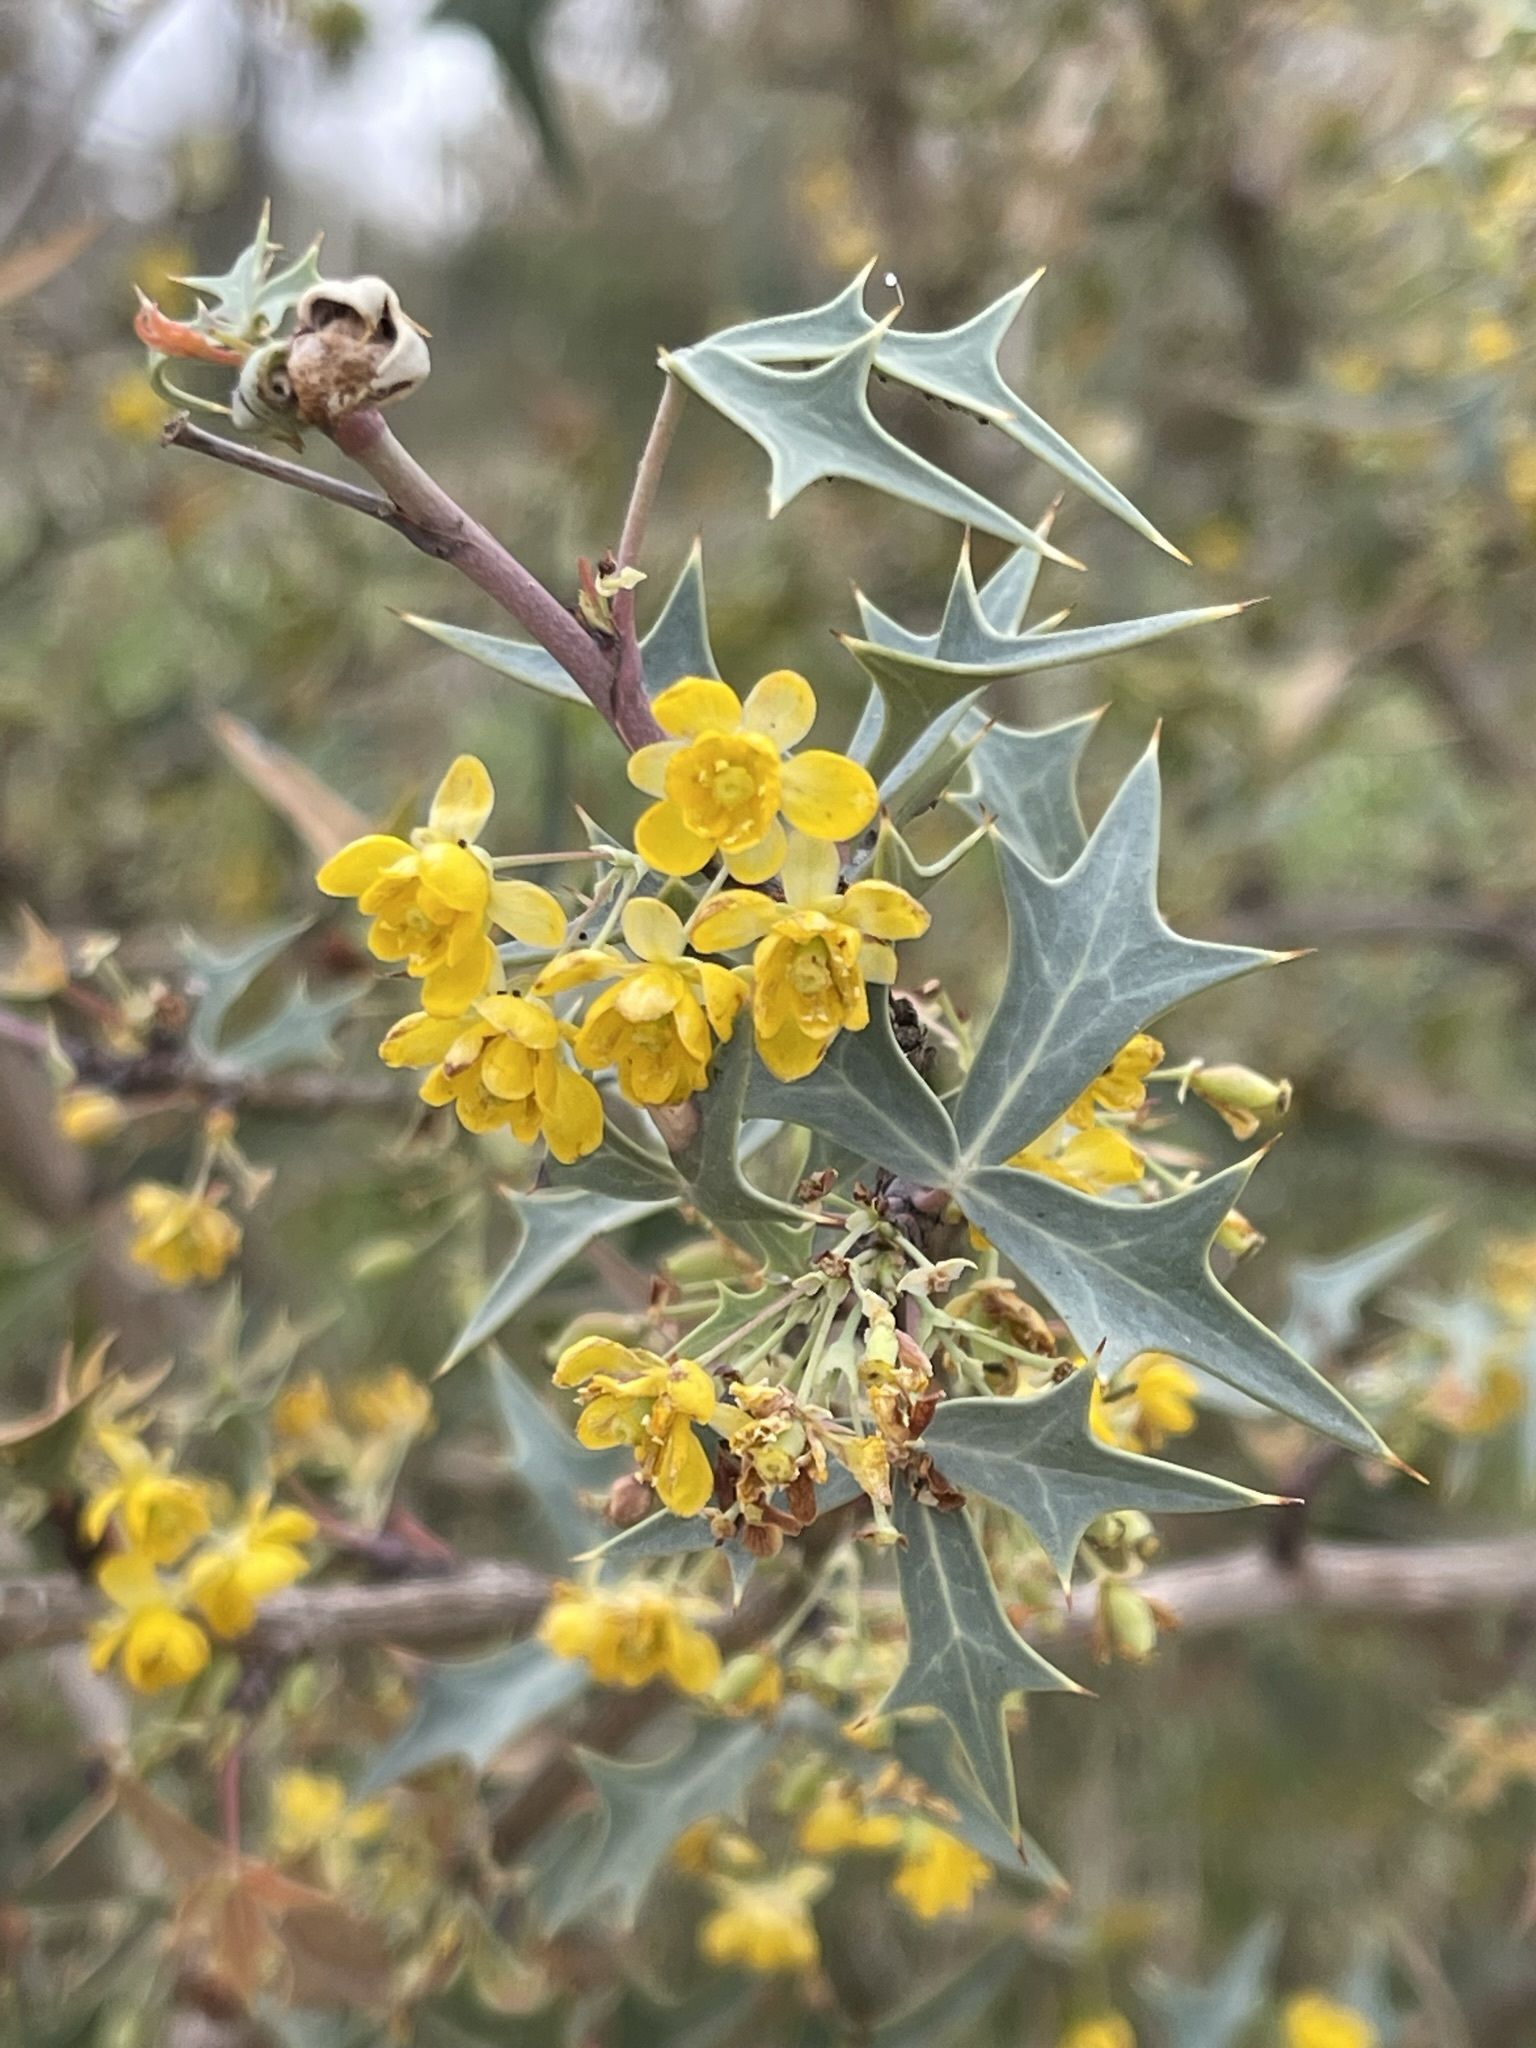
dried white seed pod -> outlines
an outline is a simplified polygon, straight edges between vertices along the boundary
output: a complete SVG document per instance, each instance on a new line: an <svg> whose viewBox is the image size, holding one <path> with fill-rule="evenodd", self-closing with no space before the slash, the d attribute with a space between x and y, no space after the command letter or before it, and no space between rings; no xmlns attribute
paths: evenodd
<svg viewBox="0 0 1536 2048"><path fill-rule="evenodd" d="M296 408L294 389L287 368L288 343L279 341L254 350L246 359L230 403L233 426L244 432L287 432L289 438L297 438L293 424Z"/></svg>
<svg viewBox="0 0 1536 2048"><path fill-rule="evenodd" d="M308 290L298 303L295 329L288 347L288 368L299 418L310 424L325 427L363 406L383 407L411 394L431 371L425 331L404 312L395 289L379 276L364 276L348 280L323 280Z"/></svg>

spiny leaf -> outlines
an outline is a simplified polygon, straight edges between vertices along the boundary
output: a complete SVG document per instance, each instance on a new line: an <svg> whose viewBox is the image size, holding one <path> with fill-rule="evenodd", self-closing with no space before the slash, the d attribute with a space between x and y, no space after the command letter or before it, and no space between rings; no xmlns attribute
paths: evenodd
<svg viewBox="0 0 1536 2048"><path fill-rule="evenodd" d="M920 1779L932 1793L954 1809L954 1817L940 1822L1006 1873L1023 1876L1050 1889L1064 1892L1065 1880L1040 1845L1024 1832L1010 1833L989 1808L951 1725L946 1720L907 1718L894 1721L890 1749L904 1771Z"/></svg>
<svg viewBox="0 0 1536 2048"><path fill-rule="evenodd" d="M750 1032L744 1020L716 1054L709 1090L697 1098L699 1121L697 1137L677 1155L677 1162L699 1211L774 1271L792 1273L802 1270L812 1228L803 1211L753 1188L742 1171L742 1125L749 1075L757 1063Z"/></svg>
<svg viewBox="0 0 1536 2048"><path fill-rule="evenodd" d="M1039 874L1001 844L998 853L1010 928L1009 964L998 1003L955 1107L954 1119L967 1161L981 1166L1006 1160L1051 1125L1139 1030L1187 996L1274 960L1267 952L1182 939L1164 921L1155 897L1159 831L1159 782L1155 752L1150 748L1116 795L1077 863L1057 880Z"/></svg>
<svg viewBox="0 0 1536 2048"><path fill-rule="evenodd" d="M492 1348L487 1361L494 1398L509 1441L511 1467L528 1490L557 1543L562 1566L601 1538L605 1527L599 1515L582 1504L581 1495L601 1491L631 1464L626 1452L588 1450L577 1441L569 1425L563 1425L499 1350Z"/></svg>
<svg viewBox="0 0 1536 2048"><path fill-rule="evenodd" d="M477 1773L484 1771L497 1753L548 1715L569 1705L585 1688L588 1676L584 1664L556 1657L541 1644L530 1639L487 1657L427 1666L411 1721L371 1763L356 1791L363 1797L450 1756L465 1756Z"/></svg>
<svg viewBox="0 0 1536 2048"><path fill-rule="evenodd" d="M458 1334L438 1372L446 1372L497 1331L540 1292L552 1277L579 1256L596 1239L669 1206L666 1200L624 1201L579 1191L561 1191L536 1195L507 1197L522 1231L516 1248Z"/></svg>
<svg viewBox="0 0 1536 2048"><path fill-rule="evenodd" d="M1447 1226L1444 1216L1430 1215L1330 1259L1294 1259L1288 1271L1289 1307L1280 1331L1286 1343L1325 1358L1336 1355L1359 1334L1361 1309L1386 1282L1405 1267Z"/></svg>
<svg viewBox="0 0 1536 2048"><path fill-rule="evenodd" d="M957 796L957 806L973 817L991 817L998 839L1023 862L1044 876L1062 876L1080 856L1088 839L1077 799L1076 776L1082 753L1097 727L1099 714L1092 713L1048 728L1031 730L1001 725L988 726L970 758L974 794Z"/></svg>
<svg viewBox="0 0 1536 2048"><path fill-rule="evenodd" d="M880 1710L932 1709L947 1719L966 1754L987 1804L1011 1833L1017 1826L1013 1765L1004 1722L1004 1701L1018 1691L1078 1691L1082 1690L1024 1643L1004 1614L973 1527L964 1511L947 1513L921 1505L904 1485L895 1494L893 1519L905 1542L897 1553L898 1581L909 1637L906 1665Z"/></svg>
<svg viewBox="0 0 1536 2048"><path fill-rule="evenodd" d="M282 247L270 240L270 204L264 204L255 236L224 274L182 277L178 280L207 302L197 323L215 331L255 342L276 331L310 287L319 282L319 237L290 265L275 272L273 267Z"/></svg>
<svg viewBox="0 0 1536 2048"><path fill-rule="evenodd" d="M646 686L653 695L685 675L718 676L718 670L708 635L700 542L696 540L659 614L640 642ZM545 649L519 640L471 630L408 613L400 615L404 623L499 674L561 700L585 704L588 700L578 685Z"/></svg>
<svg viewBox="0 0 1536 2048"><path fill-rule="evenodd" d="M893 326L885 330L876 350L878 371L979 416L1008 435L1086 495L1182 562L1185 558L1126 497L1014 393L998 369L998 349L1041 273L1037 273L957 328L915 334ZM738 325L713 337L710 345L728 349L759 363L819 361L872 334L879 326L864 309L863 293L874 259L842 291L821 307Z"/></svg>
<svg viewBox="0 0 1536 2048"><path fill-rule="evenodd" d="M1013 654L1020 640L1040 637L1041 627L1021 636L1014 624L999 628L993 614L1021 616L1033 588L1033 577L1025 584L1014 567L1021 562L1038 572L1041 557L1034 549L1017 548L980 593L975 583L969 535L965 536L938 629L925 635L904 627L872 603L861 590L854 590L865 639L894 652L955 665L994 665ZM1045 539L1048 522L1038 523L1036 538Z"/></svg>
<svg viewBox="0 0 1536 2048"><path fill-rule="evenodd" d="M631 1202L670 1201L684 1191L684 1183L665 1151L639 1143L617 1128L610 1114L599 1150L567 1165L551 1159L545 1162L543 1178L551 1188L579 1188Z"/></svg>
<svg viewBox="0 0 1536 2048"><path fill-rule="evenodd" d="M1082 567L1006 511L905 446L878 423L868 406L867 384L883 330L874 330L809 371L767 368L713 339L661 358L662 365L763 446L771 465L769 516L774 517L809 484L833 477L858 482L1022 546L1032 547L1065 566Z"/></svg>
<svg viewBox="0 0 1536 2048"><path fill-rule="evenodd" d="M218 1072L241 1077L264 1075L298 1063L333 1060L338 1056L333 1036L337 1024L363 993L363 984L353 983L327 996L313 998L302 980L286 996L276 1013L246 1036L221 1049L217 1056Z"/></svg>
<svg viewBox="0 0 1536 2048"><path fill-rule="evenodd" d="M874 1161L895 1173L929 1186L947 1185L959 1166L954 1132L942 1104L908 1062L894 1040L888 1003L875 1001L865 1031L841 1034L819 1069L794 1083L777 1082L759 1063L752 1075L746 1101L750 1113L802 1124L846 1147L859 1160Z"/></svg>
<svg viewBox="0 0 1536 2048"><path fill-rule="evenodd" d="M1219 1478L1108 1446L1094 1436L1088 1422L1095 1376L1090 1367L1029 1398L967 1397L942 1404L923 1439L946 1479L1016 1513L1026 1523L1065 1585L1084 1531L1102 1514L1135 1508L1151 1513L1219 1511L1271 1503L1271 1497Z"/></svg>
<svg viewBox="0 0 1536 2048"><path fill-rule="evenodd" d="M1206 1985L1181 1982L1157 1970L1147 1972L1140 1989L1159 2019L1158 2038L1169 2048L1235 2048L1268 2000L1271 1975L1279 1944L1278 1921L1266 1917L1248 1931Z"/></svg>
<svg viewBox="0 0 1536 2048"><path fill-rule="evenodd" d="M1361 1453L1392 1459L1376 1432L1333 1387L1235 1301L1217 1281L1209 1264L1209 1248L1221 1223L1241 1195L1254 1163L1246 1160L1179 1194L1151 1203L1105 1201L1017 1168L986 1167L972 1173L956 1192L972 1222L1045 1297L1066 1322L1080 1351L1109 1374L1143 1351L1162 1350L1202 1368L1244 1393Z"/></svg>
<svg viewBox="0 0 1536 2048"><path fill-rule="evenodd" d="M180 950L199 998L188 1035L192 1048L206 1059L216 1058L221 1027L226 1016L270 963L314 921L307 917L265 930L229 949L216 947L190 932L183 934Z"/></svg>

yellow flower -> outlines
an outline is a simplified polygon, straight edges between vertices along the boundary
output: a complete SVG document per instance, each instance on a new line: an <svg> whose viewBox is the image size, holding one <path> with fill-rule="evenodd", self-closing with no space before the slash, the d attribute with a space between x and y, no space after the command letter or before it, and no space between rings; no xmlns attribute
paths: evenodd
<svg viewBox="0 0 1536 2048"><path fill-rule="evenodd" d="M1147 1078L1162 1062L1165 1050L1160 1042L1147 1033L1138 1033L1124 1046L1105 1070L1077 1099L1066 1112L1067 1120L1085 1131L1093 1125L1098 1110L1113 1114L1127 1114L1137 1112L1145 1103Z"/></svg>
<svg viewBox="0 0 1536 2048"><path fill-rule="evenodd" d="M1097 1194L1118 1186L1135 1184L1143 1177L1144 1165L1140 1152L1116 1129L1095 1123L1090 1129L1069 1131L1068 1119L1062 1119L1012 1157L1008 1164L1053 1179L1084 1192Z"/></svg>
<svg viewBox="0 0 1536 2048"><path fill-rule="evenodd" d="M588 1068L616 1067L621 1092L631 1101L651 1107L678 1103L707 1086L709 1061L715 1040L728 1041L747 991L741 978L720 965L686 958L684 929L676 914L654 897L631 899L623 912L622 933L636 961L630 962L611 947L578 949L553 962L538 978L534 988L541 996L605 979L615 983L592 1002L574 1042L577 1057Z"/></svg>
<svg viewBox="0 0 1536 2048"><path fill-rule="evenodd" d="M432 1066L419 1095L432 1106L454 1105L460 1124L474 1133L506 1127L525 1145L543 1135L555 1157L566 1165L598 1148L603 1134L603 1107L596 1087L571 1064L563 1048L575 1035L540 998L501 994L481 997L466 1014L449 1019L415 1011L392 1026L379 1048L381 1058L390 1066Z"/></svg>
<svg viewBox="0 0 1536 2048"><path fill-rule="evenodd" d="M117 1479L89 1497L80 1516L81 1533L92 1545L100 1543L114 1514L129 1545L152 1565L173 1564L209 1530L209 1490L203 1483L179 1477L170 1471L171 1455L168 1451L153 1455L129 1432L103 1425L96 1431L96 1442L117 1470Z"/></svg>
<svg viewBox="0 0 1536 2048"><path fill-rule="evenodd" d="M700 1951L711 1961L723 1965L736 1964L763 1974L812 1968L819 1960L820 1946L809 1904L827 1888L829 1873L815 1865L801 1865L774 1878L751 1881L724 1879L717 1881L722 1903L702 1924L699 1934Z"/></svg>
<svg viewBox="0 0 1536 2048"><path fill-rule="evenodd" d="M1498 367L1508 362L1518 350L1518 339L1509 321L1496 316L1489 316L1475 322L1469 331L1467 339L1468 352L1473 362L1483 367Z"/></svg>
<svg viewBox="0 0 1536 2048"><path fill-rule="evenodd" d="M539 1627L539 1638L557 1657L585 1661L600 1684L633 1688L665 1675L684 1693L699 1694L709 1691L721 1674L720 1651L712 1638L688 1619L683 1605L656 1586L639 1584L613 1589L587 1589L566 1583L557 1585Z"/></svg>
<svg viewBox="0 0 1536 2048"><path fill-rule="evenodd" d="M137 369L114 378L100 394L99 409L101 422L110 432L129 439L148 438L158 433L165 424L173 409L169 403L157 394Z"/></svg>
<svg viewBox="0 0 1536 2048"><path fill-rule="evenodd" d="M576 1428L579 1440L589 1448L631 1445L643 1476L653 1485L662 1503L679 1516L693 1516L706 1505L715 1487L710 1459L694 1434L695 1423L710 1424L717 1407L716 1382L702 1367L685 1358L667 1362L654 1353L590 1335L564 1351L556 1365L555 1385L581 1387L584 1406Z"/></svg>
<svg viewBox="0 0 1536 2048"><path fill-rule="evenodd" d="M162 1580L150 1560L140 1553L130 1552L107 1558L97 1570L97 1584L120 1613L93 1624L90 1637L91 1668L101 1673L119 1652L123 1675L134 1689L151 1694L186 1682L205 1669L210 1657L210 1643L200 1627L181 1611L182 1588Z"/></svg>
<svg viewBox="0 0 1536 2048"><path fill-rule="evenodd" d="M347 1418L357 1427L371 1434L413 1438L426 1430L432 1420L433 1406L430 1392L403 1367L396 1366L383 1373L353 1386L346 1394Z"/></svg>
<svg viewBox="0 0 1536 2048"><path fill-rule="evenodd" d="M218 1278L241 1246L242 1229L206 1195L154 1182L139 1182L129 1191L127 1199L128 1212L137 1232L128 1246L133 1260L151 1270L166 1285L175 1288Z"/></svg>
<svg viewBox="0 0 1536 2048"><path fill-rule="evenodd" d="M1505 486L1512 503L1526 512L1536 509L1536 438L1519 440L1506 451L1504 466Z"/></svg>
<svg viewBox="0 0 1536 2048"><path fill-rule="evenodd" d="M317 1527L309 1515L292 1507L268 1508L267 1496L257 1495L248 1503L244 1517L236 1527L193 1559L186 1575L188 1596L216 1634L227 1639L243 1635L254 1625L258 1604L303 1576L311 1565L299 1546L314 1539Z"/></svg>
<svg viewBox="0 0 1536 2048"><path fill-rule="evenodd" d="M905 890L884 881L860 881L838 895L840 860L834 843L791 835L783 865L784 904L756 890L728 890L707 901L692 923L690 941L701 952L729 951L755 943L753 1013L757 1045L765 1063L780 1080L793 1081L815 1070L841 1030L863 1030L869 1021L866 982L889 983L895 978L896 956L891 940L918 937L929 928L930 916Z"/></svg>
<svg viewBox="0 0 1536 2048"><path fill-rule="evenodd" d="M1185 1366L1167 1354L1149 1351L1132 1360L1119 1377L1116 1400L1108 1400L1096 1372L1090 1407L1090 1425L1094 1434L1107 1444L1139 1451L1157 1451L1169 1437L1185 1435L1194 1429L1199 1418L1193 1401L1199 1384Z"/></svg>
<svg viewBox="0 0 1536 2048"><path fill-rule="evenodd" d="M855 837L873 819L879 802L874 784L865 768L838 753L815 749L790 758L789 752L809 731L816 717L816 696L804 678L790 671L776 671L759 680L744 704L733 689L718 680L686 676L659 695L651 708L669 738L636 750L627 764L631 783L658 800L637 821L634 845L644 860L661 874L695 874L718 852L735 880L756 884L775 874L783 862L786 843L780 812L798 832L831 842Z"/></svg>
<svg viewBox="0 0 1536 2048"><path fill-rule="evenodd" d="M1340 2004L1314 1990L1295 1995L1286 2002L1281 2015L1285 2048L1378 2048L1380 2032L1368 2018L1357 2010Z"/></svg>
<svg viewBox="0 0 1536 2048"><path fill-rule="evenodd" d="M286 1387L272 1406L272 1422L274 1431L279 1438L292 1443L320 1435L334 1424L335 1417L328 1389L318 1373L312 1372L303 1379Z"/></svg>
<svg viewBox="0 0 1536 2048"><path fill-rule="evenodd" d="M389 1816L384 1800L368 1800L349 1810L346 1789L342 1779L295 1768L279 1772L273 1780L270 1831L273 1850L281 1859L297 1859L340 1841L364 1841L378 1834Z"/></svg>
<svg viewBox="0 0 1536 2048"><path fill-rule="evenodd" d="M483 763L464 754L453 762L433 798L427 825L414 831L409 842L393 835L369 834L347 845L323 865L315 880L325 894L357 898L360 913L373 920L367 942L378 959L406 962L407 972L423 981L422 1008L433 1018L459 1018L490 985L499 963L488 931L492 922L526 945L552 949L564 940L565 917L554 897L540 887L521 880L494 880L490 857L474 842L492 810L495 792Z"/></svg>
<svg viewBox="0 0 1536 2048"><path fill-rule="evenodd" d="M1497 1307L1510 1320L1523 1321L1536 1314L1536 1238L1501 1238L1492 1239L1485 1252L1482 1264L1482 1278Z"/></svg>
<svg viewBox="0 0 1536 2048"><path fill-rule="evenodd" d="M852 1850L882 1850L896 1847L903 1839L906 1823L896 1814L866 1815L859 1795L833 1784L825 1787L817 1802L801 1820L796 1837L799 1848L814 1856L826 1856Z"/></svg>
<svg viewBox="0 0 1536 2048"><path fill-rule="evenodd" d="M1107 2012L1074 2023L1060 2039L1058 2048L1136 2048L1135 2035L1130 2023L1122 2014Z"/></svg>
<svg viewBox="0 0 1536 2048"><path fill-rule="evenodd" d="M969 1910L976 1891L991 1882L993 1871L987 1860L957 1837L923 1820L909 1825L905 1847L890 1888L920 1918L929 1920Z"/></svg>
<svg viewBox="0 0 1536 2048"><path fill-rule="evenodd" d="M59 1132L72 1142L84 1146L102 1143L122 1129L126 1121L126 1113L117 1097L105 1091L87 1088L73 1088L64 1092L55 1103L54 1120Z"/></svg>
<svg viewBox="0 0 1536 2048"><path fill-rule="evenodd" d="M1434 1385L1424 1400L1425 1411L1435 1423L1454 1435L1466 1437L1492 1434L1522 1411L1526 1398L1525 1380L1519 1370L1507 1361L1492 1359L1482 1365L1478 1386L1470 1389L1456 1375L1448 1375Z"/></svg>

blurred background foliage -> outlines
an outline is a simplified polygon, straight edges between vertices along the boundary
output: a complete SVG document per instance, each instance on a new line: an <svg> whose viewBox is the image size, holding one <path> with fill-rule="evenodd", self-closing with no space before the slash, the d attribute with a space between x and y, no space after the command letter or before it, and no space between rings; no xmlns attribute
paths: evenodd
<svg viewBox="0 0 1536 2048"><path fill-rule="evenodd" d="M232 766L211 721L234 712L379 818L415 808L453 749L480 752L497 782L502 849L569 844L572 801L626 826L638 805L593 720L521 693L401 625L398 610L498 630L489 603L364 521L156 447L160 419L129 326L135 282L178 312L176 272L221 270L267 198L291 250L323 228L330 271L382 270L433 333L435 375L402 423L406 441L557 590L612 541L656 393L655 354L736 318L818 302L876 253L916 327L952 323L1047 264L1004 359L1016 386L1192 555L1185 570L1074 496L1054 534L1093 574L1045 569L1042 598L1083 622L1264 595L1241 619L1116 660L998 689L996 709L1029 724L1107 706L1085 768L1090 816L1161 717L1169 775L1163 902L1181 930L1317 951L1181 1011L1169 1057L1237 1058L1295 1081L1298 1106L1250 1204L1271 1245L1244 1273L1245 1299L1277 1314L1291 1257L1330 1252L1435 1207L1449 1222L1413 1283L1459 1287L1487 1235L1536 1225L1536 807L1536 424L1530 328L1536 236L1536 15L1520 1L1318 0L445 0L7 1L0 29L0 910L30 906L56 931L118 930L132 974L170 973L182 926L216 939L314 910L309 854ZM1194 1975L1266 1910L1284 1916L1289 1973L1327 1981L1368 1919L1390 1927L1419 1998L1471 2016L1413 2039L1536 2042L1519 1910L1533 1819L1530 1786L1472 1820L1423 1794L1449 1715L1519 1687L1526 1645L1475 1618L1434 1631L1292 1623L1168 1650L1150 1670L1114 1671L1093 1710L1038 1709L1024 1751L1024 1811L1077 1886L1078 1945L1041 1964L1035 2040L1147 1956ZM247 1121L242 1136L278 1181L249 1228L244 1332L199 1330L239 1355L285 1314L325 1367L432 1366L505 1223L445 1135L409 1140L362 1115ZM766 527L760 454L698 405L686 414L651 543L658 583L702 533L714 644L727 677L800 667L847 733L859 678L829 633L855 624L849 580L908 625L932 622L954 565L951 530L827 484ZM179 1171L183 1126L154 1115L88 1156L61 1143L23 1063L7 1061L0 1129L0 1340L25 1378L68 1327L117 1326L131 1355L154 1356L186 1329L81 1243L130 1172ZM512 1547L514 1502L488 1467L484 1392L465 1375L441 1393L438 1435L411 1467L410 1506L471 1553ZM1321 1488L1314 1525L1335 1534L1472 1531L1508 1518L1513 1486L1495 1470L1459 1501L1379 1499L1344 1467ZM888 391L889 416L1024 518L1041 515L1054 484L981 426ZM919 967L981 1000L999 953L974 861L942 884ZM78 1777L41 1698L11 1691L37 1771L3 1802L0 1835L31 1840L67 1810ZM879 2011L893 1957L887 1938L841 1991L849 2011ZM339 923L303 941L320 981L358 967ZM513 1344L528 1359L583 1297L567 1288Z"/></svg>

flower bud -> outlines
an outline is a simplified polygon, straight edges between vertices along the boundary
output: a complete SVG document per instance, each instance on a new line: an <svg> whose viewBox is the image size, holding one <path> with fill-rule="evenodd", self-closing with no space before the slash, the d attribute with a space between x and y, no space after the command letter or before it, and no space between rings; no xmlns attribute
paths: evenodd
<svg viewBox="0 0 1536 2048"><path fill-rule="evenodd" d="M294 388L288 371L288 343L274 342L257 349L246 358L231 398L231 421L237 430L249 433L276 433L292 440L296 438L293 421L296 408Z"/></svg>
<svg viewBox="0 0 1536 2048"><path fill-rule="evenodd" d="M1156 1650L1159 1629L1157 1614L1149 1601L1134 1589L1116 1580L1101 1583L1095 1637L1098 1654L1104 1662L1116 1657L1133 1662L1145 1662Z"/></svg>
<svg viewBox="0 0 1536 2048"><path fill-rule="evenodd" d="M1281 1118L1289 1111L1293 1095L1289 1080L1274 1081L1242 1065L1230 1064L1198 1068L1189 1076L1188 1088L1215 1109L1240 1139L1252 1137L1262 1122Z"/></svg>
<svg viewBox="0 0 1536 2048"><path fill-rule="evenodd" d="M87 1088L71 1088L59 1097L55 1106L55 1123L60 1132L73 1143L84 1146L102 1143L120 1131L127 1119L121 1101L105 1091Z"/></svg>
<svg viewBox="0 0 1536 2048"><path fill-rule="evenodd" d="M1264 1245L1265 1236L1235 1207L1229 1212L1216 1233L1216 1243L1239 1259Z"/></svg>
<svg viewBox="0 0 1536 2048"><path fill-rule="evenodd" d="M392 286L377 276L363 276L348 280L324 280L309 289L298 302L294 332L287 353L287 374L300 420L325 428L364 406L382 407L400 400L416 390L431 371L425 331L406 315Z"/></svg>
<svg viewBox="0 0 1536 2048"><path fill-rule="evenodd" d="M654 1512L656 1505L655 1497L648 1483L635 1472L620 1475L612 1484L603 1506L603 1518L611 1525L622 1530L633 1526Z"/></svg>

